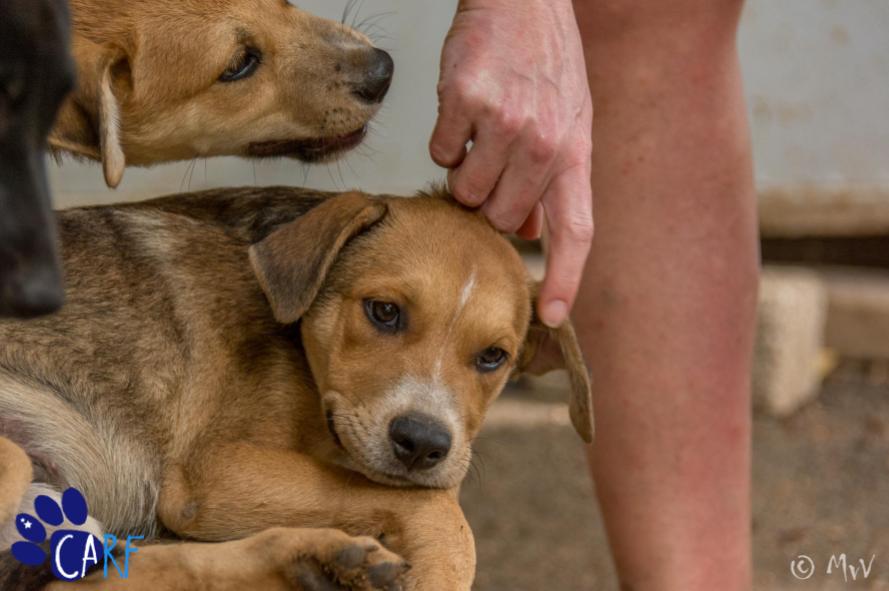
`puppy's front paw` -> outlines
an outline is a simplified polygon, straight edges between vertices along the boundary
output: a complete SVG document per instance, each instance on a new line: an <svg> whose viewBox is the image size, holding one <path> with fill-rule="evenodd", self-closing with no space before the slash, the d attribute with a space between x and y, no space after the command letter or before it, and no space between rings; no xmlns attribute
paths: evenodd
<svg viewBox="0 0 889 591"><path fill-rule="evenodd" d="M377 540L369 537L353 537L339 530L331 529L301 530L301 543L289 568L288 576L304 591L401 591L401 576L410 568L407 562L381 545Z"/></svg>

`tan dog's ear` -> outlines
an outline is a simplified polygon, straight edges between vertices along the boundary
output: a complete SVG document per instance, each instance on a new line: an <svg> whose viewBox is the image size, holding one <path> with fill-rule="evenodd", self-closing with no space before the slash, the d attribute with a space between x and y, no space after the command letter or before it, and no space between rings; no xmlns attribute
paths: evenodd
<svg viewBox="0 0 889 591"><path fill-rule="evenodd" d="M48 141L51 148L101 160L106 184L113 188L118 186L122 178L126 162L120 139L120 108L116 90L130 82L128 56L122 49L99 45L77 36L71 47L78 65L78 78L76 90L63 106ZM95 113L95 122L91 121L90 113Z"/></svg>
<svg viewBox="0 0 889 591"><path fill-rule="evenodd" d="M325 201L302 216L278 229L249 249L250 262L262 288L270 303L276 320L284 324L295 322L305 313L319 292L330 268L341 250L349 240L382 219L387 211L386 205L359 193L346 193Z"/></svg>
<svg viewBox="0 0 889 591"><path fill-rule="evenodd" d="M533 310L532 319L517 366L516 372L541 375L557 369L567 369L570 383L569 412L572 423L576 431L585 442L592 443L594 432L593 410L590 375L586 366L571 322L567 320L559 327L554 329L544 325ZM536 311L536 295L531 307ZM536 285L532 292L537 293Z"/></svg>
<svg viewBox="0 0 889 591"><path fill-rule="evenodd" d="M101 67L101 74L98 88L99 96L99 137L104 177L107 185L112 188L117 188L122 178L126 162L120 139L120 110L118 100L113 92L112 79L112 71L120 67L120 61L127 58L117 53L109 53Z"/></svg>

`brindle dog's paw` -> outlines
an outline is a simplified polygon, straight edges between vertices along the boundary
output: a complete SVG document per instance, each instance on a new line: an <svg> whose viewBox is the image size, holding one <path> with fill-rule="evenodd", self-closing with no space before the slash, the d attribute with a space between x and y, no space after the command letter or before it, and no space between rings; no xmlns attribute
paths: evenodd
<svg viewBox="0 0 889 591"><path fill-rule="evenodd" d="M385 548L375 539L368 537L352 537L340 530L313 530L309 550L293 562L293 578L303 591L401 591L401 576L410 568L406 561Z"/></svg>

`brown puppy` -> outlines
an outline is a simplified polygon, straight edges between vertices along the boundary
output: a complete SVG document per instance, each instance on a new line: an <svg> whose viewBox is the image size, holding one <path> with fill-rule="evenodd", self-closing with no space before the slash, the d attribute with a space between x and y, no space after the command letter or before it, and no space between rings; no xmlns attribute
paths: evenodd
<svg viewBox="0 0 889 591"><path fill-rule="evenodd" d="M77 88L63 106L49 142L52 148L102 161L107 184L117 186L127 165L143 165L215 155L268 156L292 156L308 161L317 161L358 144L388 89L394 67L388 54L373 47L367 38L347 26L310 15L282 0L70 0L73 20L72 50L78 69Z"/></svg>
<svg viewBox="0 0 889 591"><path fill-rule="evenodd" d="M83 208L58 214L70 300L59 316L35 321L0 323L0 433L26 449L34 464L35 480L59 489L74 485L85 493L93 513L111 533L157 535L162 527L184 538L216 542L242 538L275 526L339 528L351 534L378 537L414 565L407 583L410 589L469 589L475 569L472 537L456 501L456 489L469 464L471 443L489 406L512 373L567 365L572 379L571 416L583 438L592 438L588 378L570 326L550 331L532 319L532 291L519 255L482 217L439 195L409 199L349 193L335 196L284 188L211 191L113 207ZM347 588L385 588L400 571L397 560L366 539L355 540L330 531L279 530L236 543L233 558L219 558L223 574L238 568L286 588L307 557ZM157 583L156 566L177 554L166 577L213 576L205 556L227 557L227 549L160 547L134 558L130 588ZM270 537L285 551L269 554L260 550ZM346 547L361 557L339 564ZM379 567L391 576L370 585ZM217 589L251 578L218 580Z"/></svg>

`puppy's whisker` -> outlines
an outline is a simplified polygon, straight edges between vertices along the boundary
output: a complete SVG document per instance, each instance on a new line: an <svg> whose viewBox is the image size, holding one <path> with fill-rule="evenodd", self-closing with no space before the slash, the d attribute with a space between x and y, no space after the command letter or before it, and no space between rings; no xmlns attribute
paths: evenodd
<svg viewBox="0 0 889 591"><path fill-rule="evenodd" d="M341 184L342 188L345 189L346 185L345 177L344 177L341 164L341 160L337 160L336 163L337 170Z"/></svg>
<svg viewBox="0 0 889 591"><path fill-rule="evenodd" d="M388 33L386 29L375 23L370 23L365 25L361 32L370 38L373 42L374 46L388 51L392 48L382 47L380 42L392 42L393 38Z"/></svg>
<svg viewBox="0 0 889 591"><path fill-rule="evenodd" d="M345 6L343 11L341 20L341 24L345 25L347 20L349 16L356 4L358 0L348 0Z"/></svg>
<svg viewBox="0 0 889 591"><path fill-rule="evenodd" d="M476 453L470 461L467 470L467 478L471 478L481 486L484 474L484 460Z"/></svg>
<svg viewBox="0 0 889 591"><path fill-rule="evenodd" d="M187 163L183 171L183 175L180 181L179 190L181 191L185 191L188 184L188 180L192 165L194 161L192 160Z"/></svg>
<svg viewBox="0 0 889 591"><path fill-rule="evenodd" d="M353 28L355 28L355 23L364 5L364 0L356 1L356 9L352 15L352 19L350 25Z"/></svg>
<svg viewBox="0 0 889 591"><path fill-rule="evenodd" d="M343 161L347 167L348 167L351 172L353 176L357 177L359 175L358 174L352 165L350 160L351 159L347 158L343 160Z"/></svg>
<svg viewBox="0 0 889 591"><path fill-rule="evenodd" d="M393 16L397 13L394 11L383 12L374 14L367 17L360 22L354 25L355 29L360 31L366 33L365 27L372 25L377 25L379 21Z"/></svg>
<svg viewBox="0 0 889 591"><path fill-rule="evenodd" d="M364 144L355 151L356 154L360 156L365 158L373 163L374 157L378 156L382 153L379 149L375 148L368 144Z"/></svg>
<svg viewBox="0 0 889 591"><path fill-rule="evenodd" d="M374 46L375 46L391 53L391 49L383 44L385 43L389 43L393 41L392 37L388 35L375 33L373 34L369 34L368 36L371 40Z"/></svg>
<svg viewBox="0 0 889 591"><path fill-rule="evenodd" d="M188 190L191 190L191 185L194 172L197 162L198 157L195 157L191 162L190 164L188 180Z"/></svg>
<svg viewBox="0 0 889 591"><path fill-rule="evenodd" d="M352 15L352 27L355 28L355 21L358 20L358 15L361 14L361 9L364 8L364 0L360 0L360 1L355 3L356 7L355 11Z"/></svg>
<svg viewBox="0 0 889 591"><path fill-rule="evenodd" d="M334 178L332 170L329 162L325 164L325 168L327 172L332 185L336 188L337 188L337 183L335 178Z"/></svg>

